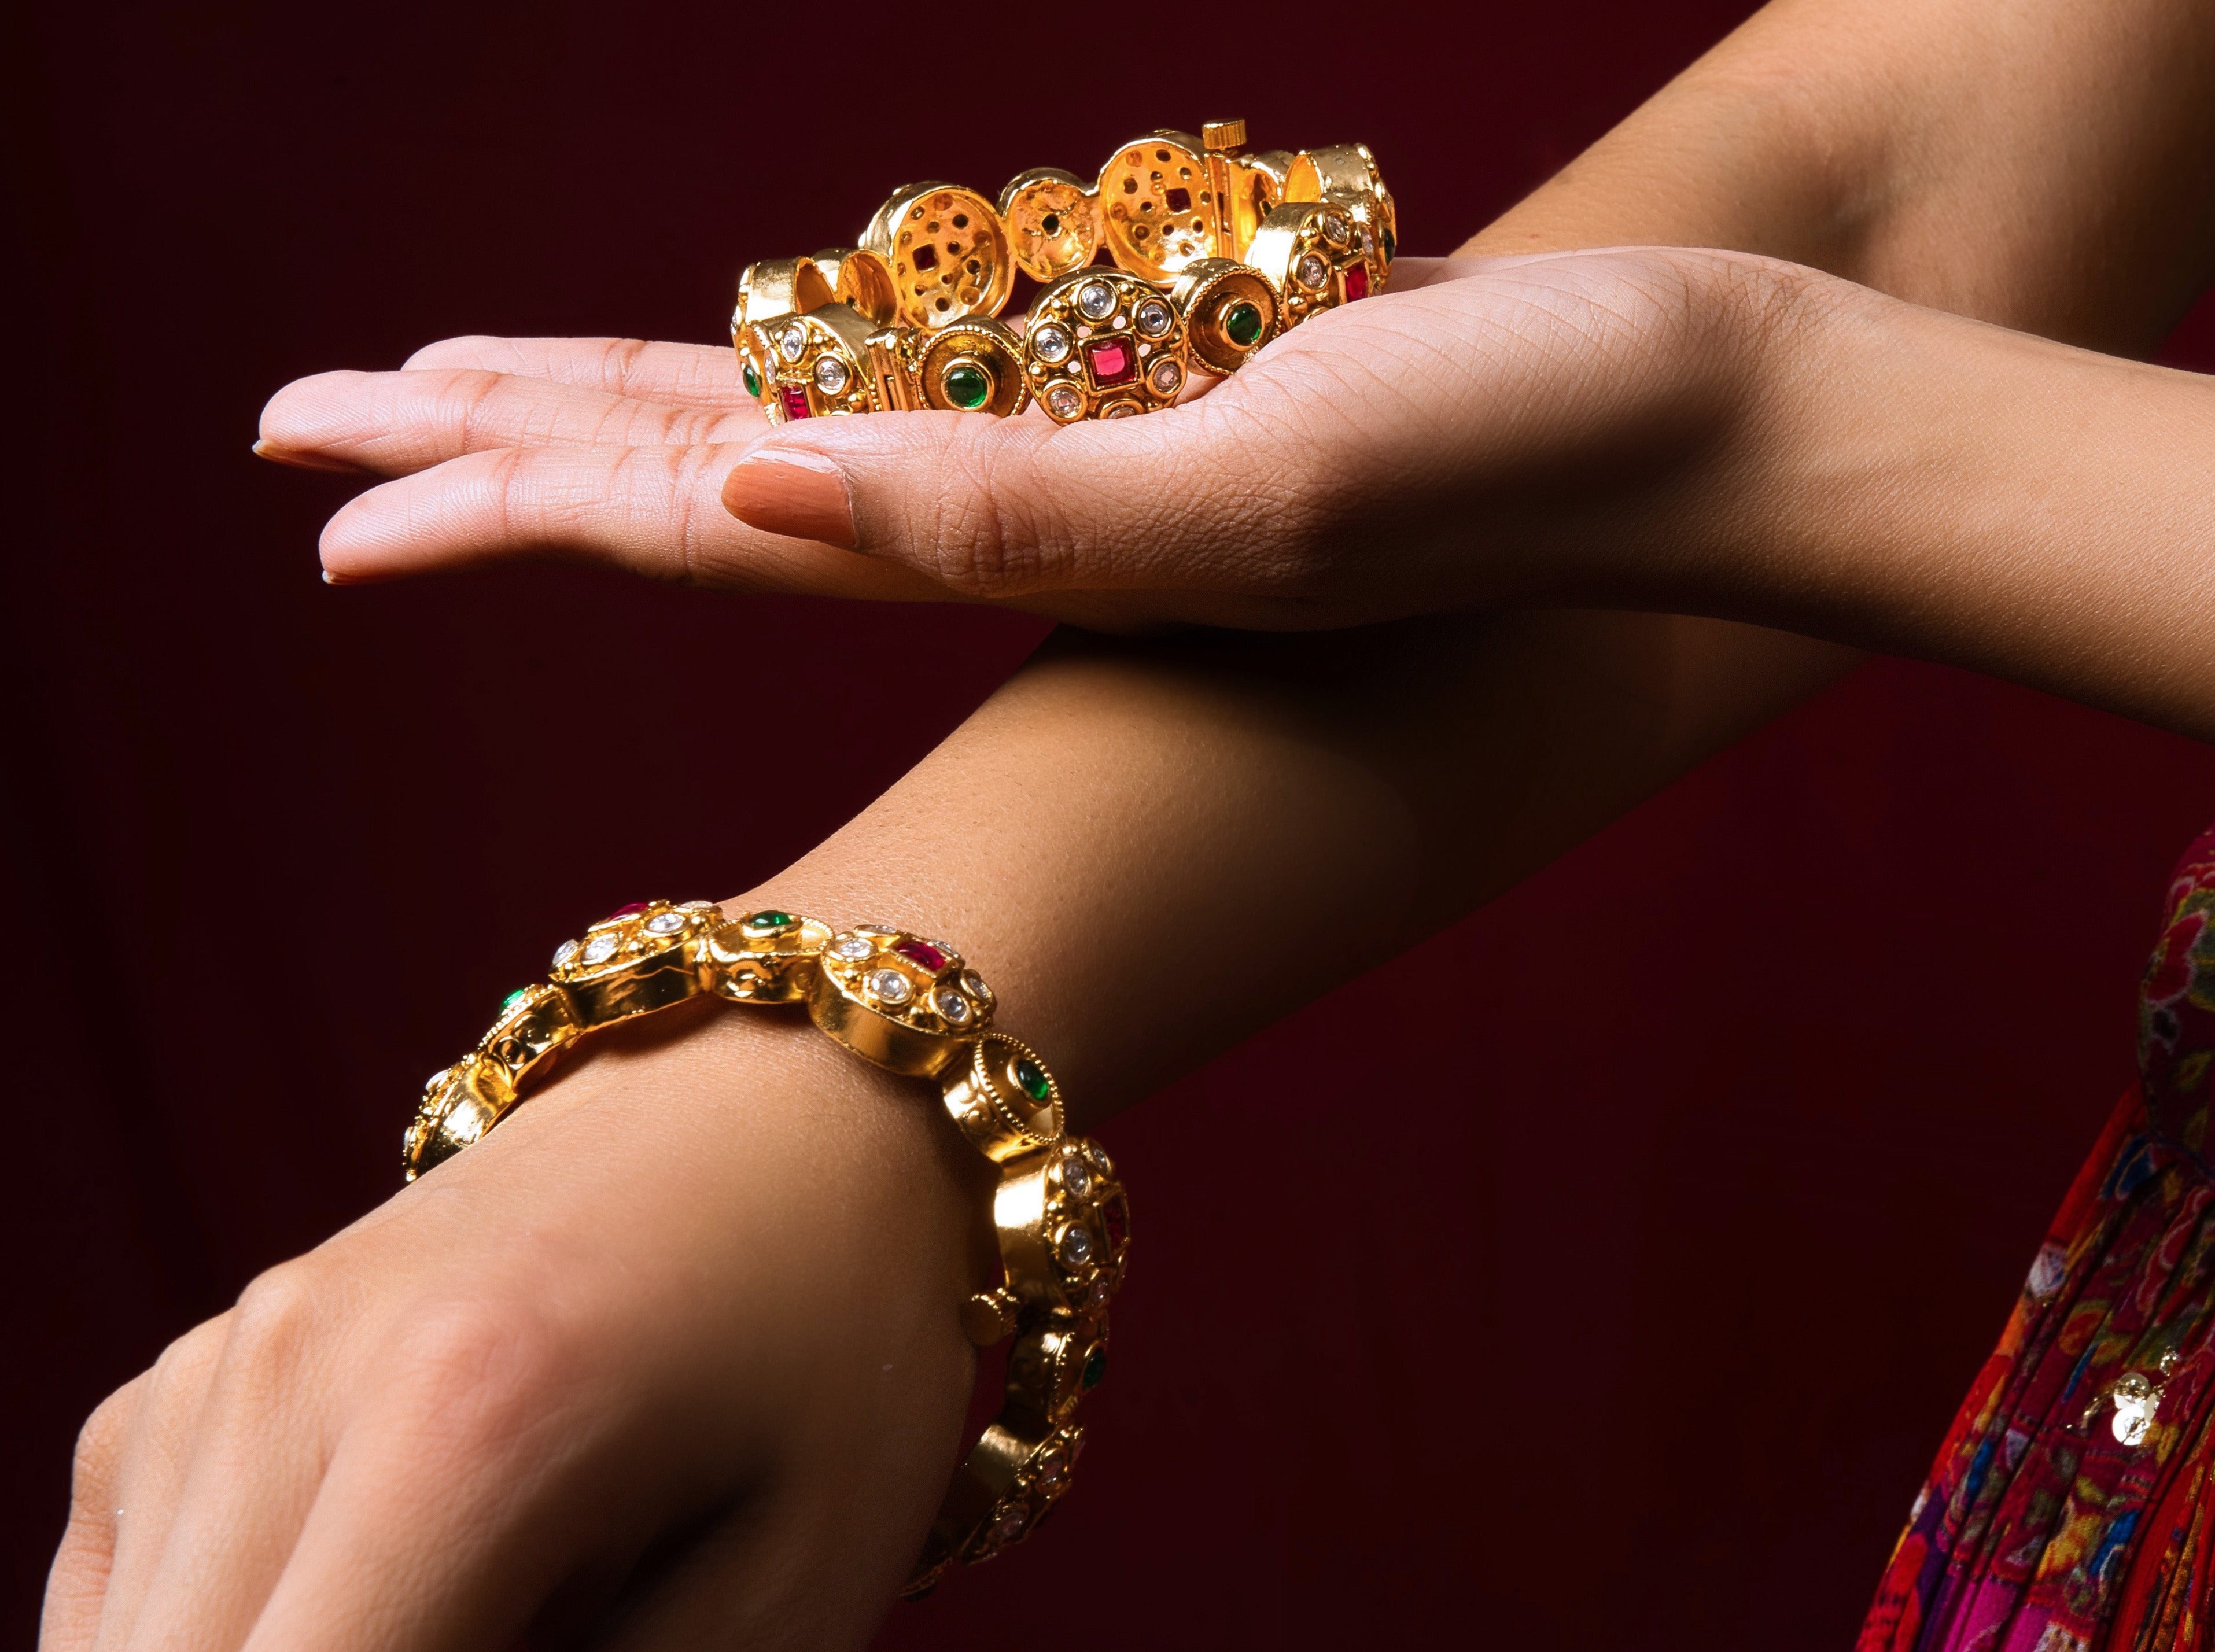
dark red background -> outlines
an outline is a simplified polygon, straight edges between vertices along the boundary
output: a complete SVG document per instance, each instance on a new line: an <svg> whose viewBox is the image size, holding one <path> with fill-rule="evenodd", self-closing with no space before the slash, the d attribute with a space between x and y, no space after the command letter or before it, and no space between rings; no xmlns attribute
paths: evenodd
<svg viewBox="0 0 2215 1652"><path fill-rule="evenodd" d="M731 600L546 568L336 592L316 581L315 531L347 488L248 457L261 399L303 372L396 364L420 341L465 330L718 338L741 261L850 236L887 186L921 175L996 184L1025 164L1089 166L1133 130L1242 111L1270 144L1365 138L1384 157L1413 250L1442 251L1596 136L1741 15L1731 0L1559 0L1545 7L825 9L807 26L760 25L760 8L470 0L316 8L262 3L9 8L1 115L32 302L14 312L5 614L10 1188L0 1207L0 1623L27 1643L79 1416L250 1277L386 1194L414 1090L578 918L643 892L727 894L775 869L887 784L1023 657L1039 629L1008 616ZM1958 673L1885 663L1679 786L1487 912L1191 1079L1110 1131L1139 1191L1142 1253L1081 1495L1028 1551L895 1612L886 1647L1091 1648L1438 1641L1606 1649L1841 1644L1952 1405L2001 1320L2050 1207L2130 1068L2130 995L2168 858L2215 808L2215 758L2193 744ZM765 609L822 636L927 638L956 667L895 722L816 678L807 722L773 695L755 718L681 700L739 623ZM624 654L671 707L657 720L562 690L572 663ZM713 777L687 817L626 807L629 779L673 763ZM559 755L518 742L526 715L561 691L575 742ZM750 808L741 767L789 770L791 805Z"/></svg>

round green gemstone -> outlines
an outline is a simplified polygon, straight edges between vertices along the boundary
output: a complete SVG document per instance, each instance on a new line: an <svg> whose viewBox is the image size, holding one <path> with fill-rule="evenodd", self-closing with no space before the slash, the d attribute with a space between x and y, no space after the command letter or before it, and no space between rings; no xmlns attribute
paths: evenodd
<svg viewBox="0 0 2215 1652"><path fill-rule="evenodd" d="M991 393L991 380L982 368L968 363L960 363L949 367L942 376L942 383L948 400L957 408L965 410L975 410L985 406Z"/></svg>
<svg viewBox="0 0 2215 1652"><path fill-rule="evenodd" d="M1381 240L1384 261L1389 265L1396 256L1396 239L1390 227L1382 229Z"/></svg>
<svg viewBox="0 0 2215 1652"><path fill-rule="evenodd" d="M1013 1073L1016 1082L1022 1090L1035 1102L1045 1102L1051 1099L1052 1092L1052 1081L1041 1066L1028 1056L1017 1057L1013 1067Z"/></svg>
<svg viewBox="0 0 2215 1652"><path fill-rule="evenodd" d="M797 920L790 914L781 911L767 910L750 914L744 921L744 927L748 932L762 935L776 933L793 927Z"/></svg>
<svg viewBox="0 0 2215 1652"><path fill-rule="evenodd" d="M1095 1344L1088 1354L1081 1377L1082 1388L1088 1391L1097 1387L1104 1379L1108 1365L1108 1354L1105 1344Z"/></svg>
<svg viewBox="0 0 2215 1652"><path fill-rule="evenodd" d="M1263 323L1262 315L1258 306L1249 302L1241 301L1232 304L1224 315L1224 330L1233 343L1242 348L1251 348L1261 337Z"/></svg>
<svg viewBox="0 0 2215 1652"><path fill-rule="evenodd" d="M742 376L745 387L748 395L758 399L762 394L762 381L756 369L751 361L745 361L742 367Z"/></svg>
<svg viewBox="0 0 2215 1652"><path fill-rule="evenodd" d="M514 1011L529 997L530 988L520 988L510 993L503 1001L497 1018L503 1020Z"/></svg>

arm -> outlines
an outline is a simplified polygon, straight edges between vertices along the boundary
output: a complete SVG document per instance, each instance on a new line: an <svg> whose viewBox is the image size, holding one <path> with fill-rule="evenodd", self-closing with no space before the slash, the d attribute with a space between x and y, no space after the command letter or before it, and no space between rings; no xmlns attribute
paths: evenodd
<svg viewBox="0 0 2215 1652"><path fill-rule="evenodd" d="M237 1311L189 1335L87 1426L75 1513L48 1604L49 1644L443 1647L495 1642L547 1606L572 1624L603 1612L651 1646L721 1636L858 1642L901 1570L950 1454L968 1371L950 1308L972 1271L970 1192L906 1090L772 1023L733 1013L597 1054L477 1149L248 1292ZM994 968L1015 1025L1037 1031L1096 1115L1516 876L1826 676L1838 656L1794 640L1699 621L1543 615L1408 621L1396 636L1120 646L1074 642L1041 659L880 803L771 887L781 900L942 928ZM697 414L713 437L735 402L703 354L653 380L653 355L547 352L537 381L457 366L372 387L381 413L318 390L273 409L274 432L314 458L452 465L353 513L353 547L401 543L396 521L455 555L598 544L664 571L724 566L730 576L837 583L850 563L738 528L694 541L736 448L661 446ZM1195 967L1173 995L1101 988L1070 956L1140 970L1158 955L1162 914L1242 927L1258 967ZM624 415L636 448L464 450L525 437L500 402L564 420ZM1507 222L1598 202L1569 236L1606 239L1606 165L1555 184ZM1305 946L1304 914L1324 908L1379 914L1342 954ZM613 482L617 513L598 519L543 493L560 459L568 484ZM1926 247L1966 285L2002 277L1973 240ZM471 513L469 486L506 476L512 537ZM2059 54L2030 67L2024 100L2059 99L2082 58ZM2135 102L2151 128L2177 133L2193 113L2157 99ZM2151 326L2147 273L2108 301ZM2034 154L2004 187L2035 198L2049 173ZM456 402L488 415L471 437L441 422ZM481 344L446 352L447 361L517 359ZM1718 181L1715 200L1746 200L1744 169Z"/></svg>

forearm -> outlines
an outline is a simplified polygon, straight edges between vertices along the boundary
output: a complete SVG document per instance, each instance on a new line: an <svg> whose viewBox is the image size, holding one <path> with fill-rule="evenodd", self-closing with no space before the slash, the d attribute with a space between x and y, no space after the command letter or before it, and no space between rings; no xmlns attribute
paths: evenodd
<svg viewBox="0 0 2215 1652"><path fill-rule="evenodd" d="M1561 566L1554 596L1730 615L1978 669L2206 739L2215 732L2215 380L2101 355L1899 303L1842 284L1780 270L1776 305L1792 319L1764 327L1766 365L1745 410L1746 458L1724 473L1739 508L1712 516L1725 530L1703 544L1628 557L1601 545L1596 579Z"/></svg>
<svg viewBox="0 0 2215 1652"><path fill-rule="evenodd" d="M1050 1053L1083 1128L1511 885L1821 678L1823 655L1777 636L1770 702L1742 693L1746 629L1640 616L1544 613L1414 621L1334 636L1111 643L1065 633L905 778L823 846L747 899L942 932L978 963L1001 994L1003 1022Z"/></svg>
<svg viewBox="0 0 2215 1652"><path fill-rule="evenodd" d="M1825 270L1911 301L2110 351L2135 353L2157 343L2203 286L2215 253L2215 9L2193 0L2122 0L2093 8L2057 0L1778 0L1752 18L1545 186L1472 240L1465 250L1494 254L1626 244L1705 246L1756 252Z"/></svg>

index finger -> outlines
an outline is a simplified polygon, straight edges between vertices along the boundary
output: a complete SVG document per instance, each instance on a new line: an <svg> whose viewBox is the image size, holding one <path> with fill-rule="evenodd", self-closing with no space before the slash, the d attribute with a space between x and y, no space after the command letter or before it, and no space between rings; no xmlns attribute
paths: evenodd
<svg viewBox="0 0 2215 1652"><path fill-rule="evenodd" d="M406 369L441 368L480 369L600 390L613 396L652 400L674 405L728 410L758 405L741 384L735 351L727 347L613 338L510 338L469 335L439 341L418 349L405 364Z"/></svg>

